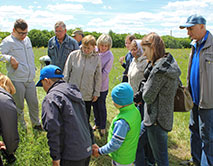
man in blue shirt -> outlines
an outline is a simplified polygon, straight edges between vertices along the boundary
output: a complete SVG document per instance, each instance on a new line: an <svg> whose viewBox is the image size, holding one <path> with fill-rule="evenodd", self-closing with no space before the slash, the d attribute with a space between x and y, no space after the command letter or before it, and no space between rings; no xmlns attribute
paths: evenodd
<svg viewBox="0 0 213 166"><path fill-rule="evenodd" d="M188 84L193 100L194 106L190 113L190 123L189 127L191 134L190 140L191 142L191 149L192 161L196 166L213 165L213 37L211 33L206 30L206 22L205 18L199 15L193 15L188 18L186 23L180 26L180 29L187 28L188 34L193 40L191 43L192 47L192 51L189 59L189 63L187 80Z"/></svg>
<svg viewBox="0 0 213 166"><path fill-rule="evenodd" d="M63 21L58 21L55 25L55 32L56 36L54 36L49 40L48 45L48 56L49 56L51 60L51 64L58 66L63 70L64 68L65 63L68 56L73 50L75 50L79 49L79 46L76 40L66 34L67 30L66 31L66 26Z"/></svg>

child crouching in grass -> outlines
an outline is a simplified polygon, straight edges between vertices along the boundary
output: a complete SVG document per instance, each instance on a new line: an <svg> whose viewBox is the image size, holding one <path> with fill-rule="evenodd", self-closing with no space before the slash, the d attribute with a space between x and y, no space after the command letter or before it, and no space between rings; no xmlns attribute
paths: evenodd
<svg viewBox="0 0 213 166"><path fill-rule="evenodd" d="M141 118L140 113L133 103L133 91L131 86L127 83L121 83L116 86L113 89L111 94L113 102L113 103L117 109L118 108L120 112L113 120L110 127L108 137L108 143L102 147L93 149L93 155L96 157L101 156L99 155L109 154L113 160L112 163L113 166L132 166L135 160L137 147L138 142L139 138L141 123Z"/></svg>

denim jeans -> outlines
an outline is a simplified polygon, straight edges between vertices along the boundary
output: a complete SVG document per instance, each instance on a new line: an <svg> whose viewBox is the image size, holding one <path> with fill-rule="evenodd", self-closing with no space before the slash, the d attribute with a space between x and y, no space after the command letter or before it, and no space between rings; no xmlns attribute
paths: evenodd
<svg viewBox="0 0 213 166"><path fill-rule="evenodd" d="M135 166L154 166L155 164L154 158L147 135L146 128L143 123L144 122L141 122L141 127L142 133L139 139L138 145L136 153ZM140 108L144 106L143 105L139 105L141 106L137 108L140 110L142 120L143 120L143 109Z"/></svg>
<svg viewBox="0 0 213 166"><path fill-rule="evenodd" d="M164 130L158 125L151 125L153 126L146 127L148 139L152 150L153 155L154 155L155 162L157 163L157 166L169 166L168 155L168 149L167 145L168 137L168 132Z"/></svg>
<svg viewBox="0 0 213 166"><path fill-rule="evenodd" d="M194 106L190 113L190 122L189 127L191 134L190 138L191 146L191 151L192 159L195 164L199 166L209 166L213 165L213 109L198 109L198 105L194 105Z"/></svg>
<svg viewBox="0 0 213 166"><path fill-rule="evenodd" d="M108 89L107 91L101 92L100 91L100 96L97 101L93 103L93 109L95 120L95 125L99 127L101 129L105 129L106 127L107 114L106 103L106 98L108 93Z"/></svg>
<svg viewBox="0 0 213 166"><path fill-rule="evenodd" d="M143 129L142 134L139 139L138 144L138 145L136 153L135 166L146 166L145 162L145 158L144 147L148 140L147 139L147 135L145 127L142 121L141 126L141 131L143 127Z"/></svg>
<svg viewBox="0 0 213 166"><path fill-rule="evenodd" d="M143 131L142 134L139 139L136 155L135 166L154 166L155 164L154 158L149 142L148 143L147 133L144 125L142 123L143 127Z"/></svg>

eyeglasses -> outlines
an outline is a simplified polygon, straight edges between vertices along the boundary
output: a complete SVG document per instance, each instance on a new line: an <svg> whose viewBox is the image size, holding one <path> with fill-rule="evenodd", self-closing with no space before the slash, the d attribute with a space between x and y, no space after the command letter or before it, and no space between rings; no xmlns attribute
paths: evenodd
<svg viewBox="0 0 213 166"><path fill-rule="evenodd" d="M22 36L27 35L29 33L27 32L20 32L15 29L18 34Z"/></svg>
<svg viewBox="0 0 213 166"><path fill-rule="evenodd" d="M65 31L63 30L64 31L59 30L60 31L55 31L55 33L61 33Z"/></svg>

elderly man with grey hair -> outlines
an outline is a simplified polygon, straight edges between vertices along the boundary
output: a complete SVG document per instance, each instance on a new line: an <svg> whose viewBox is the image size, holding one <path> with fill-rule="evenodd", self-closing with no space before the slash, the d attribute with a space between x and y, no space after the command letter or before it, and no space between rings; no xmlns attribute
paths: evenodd
<svg viewBox="0 0 213 166"><path fill-rule="evenodd" d="M71 52L75 50L79 49L79 47L77 41L75 40L66 33L67 31L66 26L63 21L57 21L55 25L55 36L54 36L49 40L48 45L48 56L49 56L51 60L51 64L58 66L63 70L67 58L70 53Z"/></svg>
<svg viewBox="0 0 213 166"><path fill-rule="evenodd" d="M189 127L191 134L190 140L191 142L191 148L192 162L197 166L213 166L213 82L213 37L211 33L206 29L206 21L204 17L200 15L191 15L184 24L179 27L182 29L186 28L189 36L191 37L192 41L191 43L192 49L189 59L189 63L187 80L190 91L193 99L194 106L190 113L190 122Z"/></svg>

